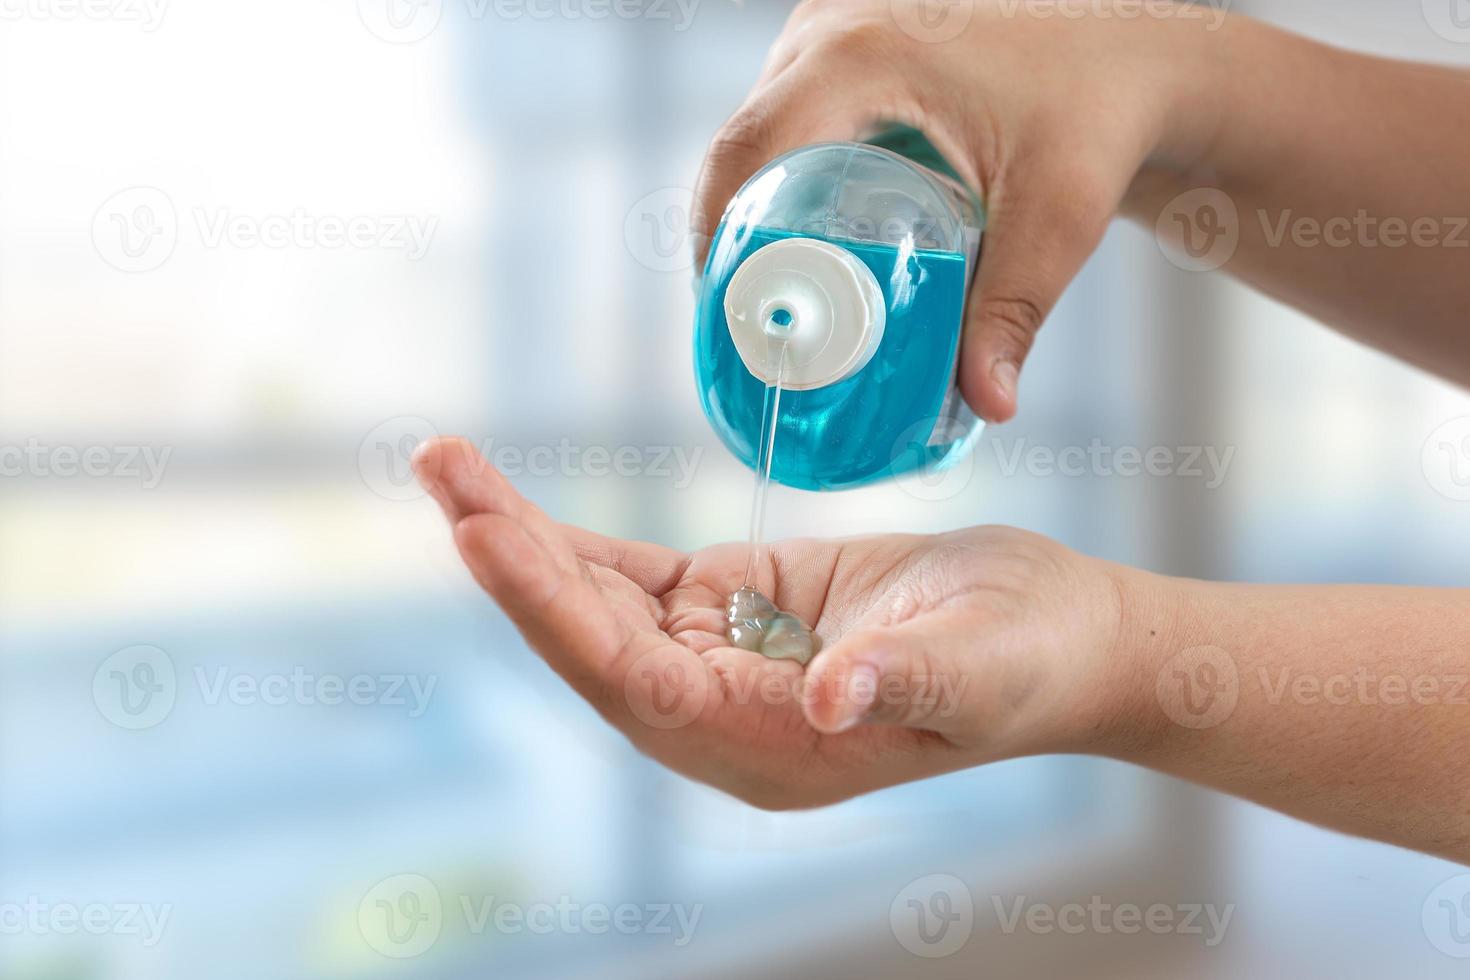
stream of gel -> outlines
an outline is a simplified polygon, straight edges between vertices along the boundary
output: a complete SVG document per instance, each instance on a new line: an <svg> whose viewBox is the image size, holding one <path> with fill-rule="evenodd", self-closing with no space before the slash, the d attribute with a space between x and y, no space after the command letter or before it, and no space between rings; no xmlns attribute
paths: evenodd
<svg viewBox="0 0 1470 980"><path fill-rule="evenodd" d="M749 553L742 587L731 595L727 612L727 637L732 645L774 659L791 659L805 666L816 652L819 638L798 616L780 610L755 585L756 573L764 547L764 524L777 424L786 363L787 341L773 339L778 348L773 354L768 350L768 367L775 361L775 372L766 371L775 381L766 385L749 531Z"/></svg>

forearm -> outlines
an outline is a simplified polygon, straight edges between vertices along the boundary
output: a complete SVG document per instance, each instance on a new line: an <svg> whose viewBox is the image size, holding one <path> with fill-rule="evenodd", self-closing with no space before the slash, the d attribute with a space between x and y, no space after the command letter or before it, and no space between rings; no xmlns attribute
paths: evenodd
<svg viewBox="0 0 1470 980"><path fill-rule="evenodd" d="M1264 586L1206 583L1130 573L1121 657L1127 668L1108 753L1243 797L1319 824L1470 862L1470 632L1470 593L1458 590L1346 586Z"/></svg>
<svg viewBox="0 0 1470 980"><path fill-rule="evenodd" d="M1212 98L1181 103L1167 137L1125 201L1125 213L1153 229L1179 194L1198 187L1218 187L1233 206L1239 244L1204 258L1263 290L1370 344L1463 382L1470 381L1470 166L1470 72L1385 60L1333 49L1238 16L1181 50L1211 82ZM1197 250L1210 243L1208 228L1193 227ZM1176 215L1160 231L1185 234Z"/></svg>

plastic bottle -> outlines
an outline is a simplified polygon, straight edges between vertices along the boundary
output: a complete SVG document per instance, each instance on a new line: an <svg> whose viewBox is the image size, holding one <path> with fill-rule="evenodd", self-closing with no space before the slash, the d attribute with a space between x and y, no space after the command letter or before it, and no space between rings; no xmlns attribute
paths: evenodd
<svg viewBox="0 0 1470 980"><path fill-rule="evenodd" d="M774 160L749 180L731 202L713 238L699 290L695 329L695 371L704 411L724 443L748 466L757 466L766 389L780 371L782 379L770 477L791 487L818 490L852 487L923 468L942 468L970 450L982 426L957 392L956 366L965 302L978 258L984 211L928 142L912 129L892 129L866 143L844 142L809 145Z"/></svg>

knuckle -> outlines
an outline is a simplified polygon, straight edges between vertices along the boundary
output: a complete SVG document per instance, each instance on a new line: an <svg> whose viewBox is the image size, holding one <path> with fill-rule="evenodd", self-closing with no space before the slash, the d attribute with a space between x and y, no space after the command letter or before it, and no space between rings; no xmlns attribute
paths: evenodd
<svg viewBox="0 0 1470 980"><path fill-rule="evenodd" d="M713 163L736 156L742 156L763 151L768 141L772 129L770 113L761 103L754 103L743 107L728 119L717 131L710 144L709 155Z"/></svg>
<svg viewBox="0 0 1470 980"><path fill-rule="evenodd" d="M1045 311L1041 303L1033 297L1020 293L1007 293L999 295L981 296L978 311L982 324L990 334L999 334L1005 347L1018 354L1024 354L1030 347L1045 318Z"/></svg>
<svg viewBox="0 0 1470 980"><path fill-rule="evenodd" d="M741 108L717 130L707 149L700 179L700 191L696 196L692 224L707 234L712 231L740 183L768 158L773 130L771 110L759 102Z"/></svg>
<svg viewBox="0 0 1470 980"><path fill-rule="evenodd" d="M889 711L891 720L904 726L918 726L932 719L936 704L928 694L939 675L939 662L927 649L911 652L903 674L898 674L897 683L891 673L884 677L878 693L881 711Z"/></svg>
<svg viewBox="0 0 1470 980"><path fill-rule="evenodd" d="M891 65L895 40L893 31L883 24L870 21L861 21L845 24L831 31L812 45L811 52L830 64L858 69L867 67Z"/></svg>

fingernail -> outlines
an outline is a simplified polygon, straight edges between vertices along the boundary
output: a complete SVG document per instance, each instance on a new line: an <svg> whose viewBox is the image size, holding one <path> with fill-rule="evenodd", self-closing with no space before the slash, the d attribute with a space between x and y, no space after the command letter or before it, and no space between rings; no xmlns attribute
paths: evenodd
<svg viewBox="0 0 1470 980"><path fill-rule="evenodd" d="M834 733L845 732L857 726L871 714L877 700L878 671L869 664L856 664L849 670L838 705L833 729Z"/></svg>
<svg viewBox="0 0 1470 980"><path fill-rule="evenodd" d="M1015 361L1001 357L995 361L991 370L992 377L1003 393L1009 399L1014 400L1018 381L1019 369Z"/></svg>
<svg viewBox="0 0 1470 980"><path fill-rule="evenodd" d="M435 440L431 438L422 441L415 447L410 455L410 466L416 473L422 471L425 456L433 444Z"/></svg>

